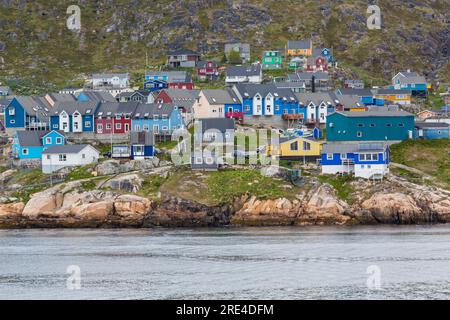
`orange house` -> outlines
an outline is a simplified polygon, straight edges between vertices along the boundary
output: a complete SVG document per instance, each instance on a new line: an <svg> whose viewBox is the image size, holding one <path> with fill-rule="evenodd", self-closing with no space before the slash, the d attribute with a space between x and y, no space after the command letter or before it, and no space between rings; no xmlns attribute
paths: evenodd
<svg viewBox="0 0 450 320"><path fill-rule="evenodd" d="M311 38L306 40L292 41L288 41L286 47L286 52L287 56L295 57L296 56L304 56L308 57L312 56L313 50L312 42Z"/></svg>

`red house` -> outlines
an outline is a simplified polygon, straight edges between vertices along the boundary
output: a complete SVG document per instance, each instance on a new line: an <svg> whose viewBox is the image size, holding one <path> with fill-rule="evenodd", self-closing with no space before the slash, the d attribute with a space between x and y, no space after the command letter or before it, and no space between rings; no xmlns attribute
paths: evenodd
<svg viewBox="0 0 450 320"><path fill-rule="evenodd" d="M199 61L197 64L197 76L202 80L214 80L218 79L219 75L219 72L217 63L213 61Z"/></svg>
<svg viewBox="0 0 450 320"><path fill-rule="evenodd" d="M133 114L140 102L104 102L106 103L101 103L96 112L95 119L95 132L98 134L124 134L130 132L132 127L131 124Z"/></svg>
<svg viewBox="0 0 450 320"><path fill-rule="evenodd" d="M308 72L316 72L320 71L327 72L328 70L328 59L322 56L318 56L314 57L311 57L307 59L307 63L306 70Z"/></svg>

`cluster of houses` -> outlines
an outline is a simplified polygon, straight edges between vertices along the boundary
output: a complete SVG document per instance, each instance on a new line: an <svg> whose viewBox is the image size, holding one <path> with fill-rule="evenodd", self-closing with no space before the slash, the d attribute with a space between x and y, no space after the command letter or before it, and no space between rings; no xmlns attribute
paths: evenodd
<svg viewBox="0 0 450 320"><path fill-rule="evenodd" d="M15 96L4 103L4 118L2 123L7 134L13 137L13 157L24 163L39 161L44 172L52 172L66 166L81 165L98 161L100 153L88 144L68 144L67 140L112 142L116 137L128 142L111 146L111 157L139 159L151 157L155 154L155 137L170 137L174 130L190 127L195 121L201 121L202 128L216 129L226 134L238 124L272 129L282 133L278 146L268 144L265 148L268 155L275 158L318 162L325 174L353 174L359 177L374 179L382 177L389 171L389 145L408 139L426 139L449 138L448 106L440 112L427 110L418 114L418 118L402 109L410 105L413 97L424 96L430 88L424 77L408 70L394 75L391 85L385 88L366 89L362 80L346 80L342 88L333 91L328 76L328 71L335 63L332 50L314 48L311 40L288 41L284 50L265 50L260 63L250 64L250 45L241 43L225 45L225 57L236 59L244 65L227 66L226 70L225 85L222 89L196 89L192 75L181 68L195 68L195 76L203 80L216 80L219 76L219 65L213 61L202 61L200 55L190 50L180 50L168 53L166 70L145 72L143 89L131 89L129 73L94 74L86 89L69 88L42 96ZM263 70L283 68L283 59L287 59L291 73L263 83ZM197 154L192 157L192 168L218 168L219 160ZM0 87L0 101L5 101L9 88ZM326 131L326 142L322 139Z"/></svg>

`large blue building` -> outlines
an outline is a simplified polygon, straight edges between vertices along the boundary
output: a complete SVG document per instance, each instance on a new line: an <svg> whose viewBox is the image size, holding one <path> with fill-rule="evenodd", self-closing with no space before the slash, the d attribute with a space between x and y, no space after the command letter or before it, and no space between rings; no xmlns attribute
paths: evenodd
<svg viewBox="0 0 450 320"><path fill-rule="evenodd" d="M347 111L333 113L328 116L327 123L327 141L401 141L409 139L413 139L414 127L414 116L408 112L402 111L397 111L384 110L380 111L349 112Z"/></svg>
<svg viewBox="0 0 450 320"><path fill-rule="evenodd" d="M143 131L151 131L157 134L165 134L170 135L174 130L185 128L185 124L179 108L175 105L171 104L139 104L134 113L132 120L132 131L138 132Z"/></svg>

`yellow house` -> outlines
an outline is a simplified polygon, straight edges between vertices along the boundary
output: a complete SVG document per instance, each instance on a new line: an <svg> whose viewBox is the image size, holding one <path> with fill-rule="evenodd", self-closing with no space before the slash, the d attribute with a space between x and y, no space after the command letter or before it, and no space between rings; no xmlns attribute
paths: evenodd
<svg viewBox="0 0 450 320"><path fill-rule="evenodd" d="M297 56L304 56L308 57L312 56L313 50L312 42L311 38L306 40L294 41L288 41L286 48L287 57L288 56L294 57Z"/></svg>
<svg viewBox="0 0 450 320"><path fill-rule="evenodd" d="M411 91L407 90L384 89L379 89L374 95L375 100L376 99L383 99L390 102L394 104L406 105L410 105L411 103Z"/></svg>
<svg viewBox="0 0 450 320"><path fill-rule="evenodd" d="M267 156L276 157L276 158L309 161L314 161L319 158L320 158L322 149L323 142L318 141L301 137L296 137L292 138L279 138L279 146L271 145L266 146L266 152Z"/></svg>

